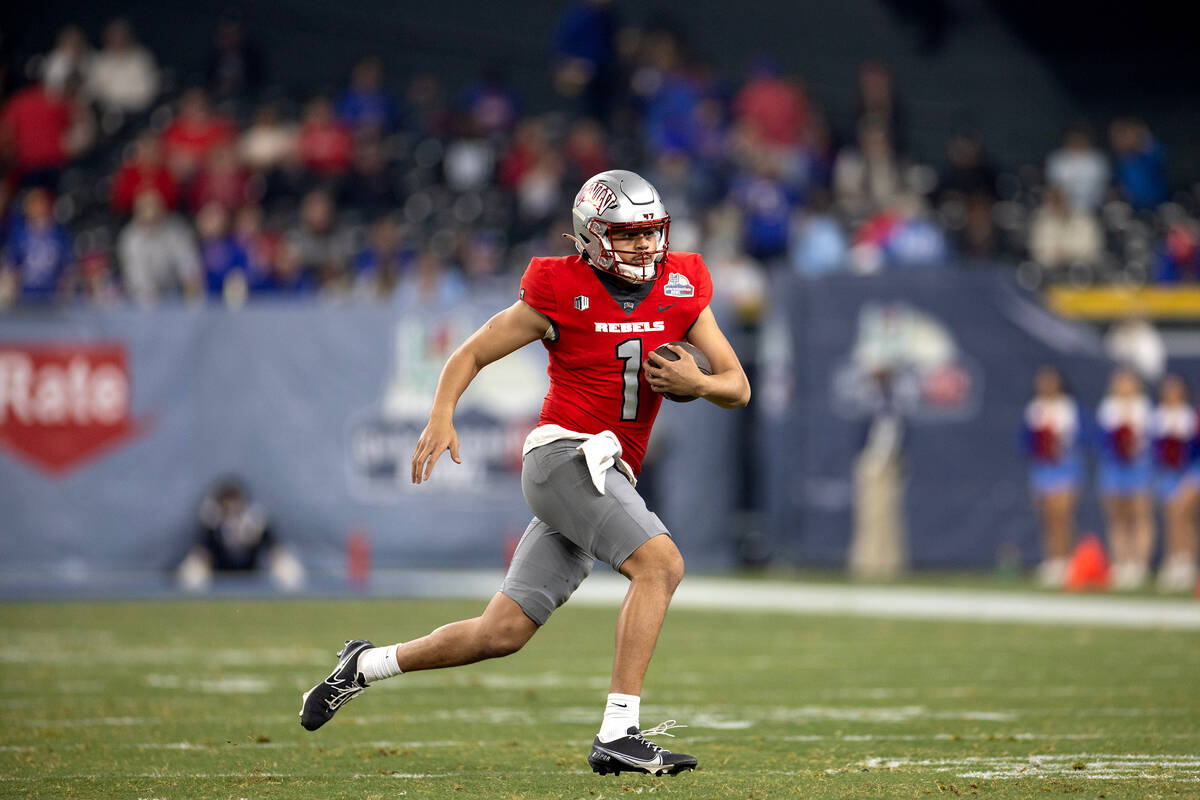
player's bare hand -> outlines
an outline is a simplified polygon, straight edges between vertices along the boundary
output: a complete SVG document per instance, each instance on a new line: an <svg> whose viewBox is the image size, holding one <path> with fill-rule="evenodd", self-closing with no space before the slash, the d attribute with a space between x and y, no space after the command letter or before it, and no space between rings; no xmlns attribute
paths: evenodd
<svg viewBox="0 0 1200 800"><path fill-rule="evenodd" d="M677 361L667 361L652 351L643 364L643 372L650 387L656 392L692 396L699 396L703 391L705 376L700 370L691 354L683 348L676 345L668 345L669 349L679 357Z"/></svg>
<svg viewBox="0 0 1200 800"><path fill-rule="evenodd" d="M415 449L412 464L412 481L415 485L428 480L438 459L448 449L454 463L462 464L459 455L459 443L456 431L451 423L436 423L431 421L425 428L420 436Z"/></svg>

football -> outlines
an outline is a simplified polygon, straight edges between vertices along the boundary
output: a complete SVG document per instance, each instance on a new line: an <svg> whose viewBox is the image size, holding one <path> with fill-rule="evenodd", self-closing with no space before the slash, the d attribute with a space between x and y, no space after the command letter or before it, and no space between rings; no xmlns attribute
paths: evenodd
<svg viewBox="0 0 1200 800"><path fill-rule="evenodd" d="M707 375L712 375L710 362L703 352L695 346L685 341L677 341L670 344L676 345L687 351L696 362L701 372ZM678 355L670 349L668 343L655 348L654 353L666 361L675 361L679 359ZM663 392L664 397L675 402L690 402L698 398L696 396L680 395Z"/></svg>

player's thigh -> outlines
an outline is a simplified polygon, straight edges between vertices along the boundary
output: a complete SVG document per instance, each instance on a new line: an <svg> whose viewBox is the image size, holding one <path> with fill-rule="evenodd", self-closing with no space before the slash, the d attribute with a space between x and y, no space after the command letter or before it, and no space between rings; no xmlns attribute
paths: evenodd
<svg viewBox="0 0 1200 800"><path fill-rule="evenodd" d="M606 471L605 494L600 494L593 484L584 457L577 451L575 442L560 441L532 450L525 458L522 481L526 499L534 513L585 551L619 570L626 558L649 540L669 531L657 515L650 511L630 481L616 467Z"/></svg>
<svg viewBox="0 0 1200 800"><path fill-rule="evenodd" d="M518 544L500 590L506 596L516 603L528 618L539 626L545 624L555 609L564 603L592 570L595 558L536 516L530 523Z"/></svg>

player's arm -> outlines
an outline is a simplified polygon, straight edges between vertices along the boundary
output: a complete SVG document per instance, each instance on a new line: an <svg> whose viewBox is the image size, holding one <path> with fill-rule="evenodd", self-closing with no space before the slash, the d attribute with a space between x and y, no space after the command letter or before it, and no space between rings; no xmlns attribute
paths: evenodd
<svg viewBox="0 0 1200 800"><path fill-rule="evenodd" d="M448 448L455 463L461 463L458 453L458 438L453 426L453 413L463 392L482 368L532 342L544 338L551 324L549 319L521 300L495 315L454 351L444 366L439 378L429 420L416 445L412 463L412 482L418 484L429 478L437 459Z"/></svg>
<svg viewBox="0 0 1200 800"><path fill-rule="evenodd" d="M672 351L680 356L679 361L668 362L651 353L644 366L644 373L652 389L656 391L702 397L723 408L739 408L748 405L751 392L748 380L736 354L721 330L711 309L707 306L701 313L687 334L687 340L701 350L709 359L713 372L711 376L704 375L697 366L694 359L682 348L673 346Z"/></svg>

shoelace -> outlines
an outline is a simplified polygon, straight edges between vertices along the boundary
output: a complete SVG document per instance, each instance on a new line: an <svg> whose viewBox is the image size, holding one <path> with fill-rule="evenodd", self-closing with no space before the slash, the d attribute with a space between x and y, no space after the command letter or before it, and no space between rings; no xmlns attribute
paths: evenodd
<svg viewBox="0 0 1200 800"><path fill-rule="evenodd" d="M653 728L639 731L640 735L645 736L665 735L673 738L674 734L667 733L668 730L676 728L688 727L687 725L679 724L674 719L661 722Z"/></svg>
<svg viewBox="0 0 1200 800"><path fill-rule="evenodd" d="M673 738L674 734L667 733L668 730L676 728L689 727L678 723L674 720L669 720L658 724L653 728L639 731L638 735L634 737L649 747L654 752L665 751L665 748L644 738L648 736L665 735Z"/></svg>
<svg viewBox="0 0 1200 800"><path fill-rule="evenodd" d="M354 681L349 681L345 685L338 687L329 684L334 690L335 694L326 700L326 704L331 711L336 711L343 704L364 691L365 687Z"/></svg>

